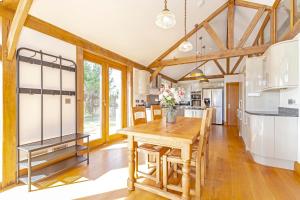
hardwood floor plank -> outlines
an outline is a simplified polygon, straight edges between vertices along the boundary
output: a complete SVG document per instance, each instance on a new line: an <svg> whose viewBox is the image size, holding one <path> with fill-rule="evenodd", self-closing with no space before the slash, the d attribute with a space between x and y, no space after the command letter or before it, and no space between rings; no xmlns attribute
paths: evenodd
<svg viewBox="0 0 300 200"><path fill-rule="evenodd" d="M245 146L235 127L213 126L213 132L210 137L209 166L207 173L205 185L202 190L202 199L207 200L287 200L300 199L300 177L293 171L263 166L254 162L249 152L245 151ZM35 185L39 190L28 193L26 185L21 185L4 192L0 194L0 199L15 199L16 195L25 199L42 199L46 196L52 196L54 200L56 194L59 195L56 199L63 196L67 199L100 200L105 199L120 199L133 200L137 199L162 200L166 198L138 189L132 192L128 192L126 186L126 181L128 176L127 161L128 156L127 149L127 142L123 141L115 144L96 149L91 152L90 165L81 165L49 179L39 182ZM145 159L141 157L140 164L144 163Z"/></svg>

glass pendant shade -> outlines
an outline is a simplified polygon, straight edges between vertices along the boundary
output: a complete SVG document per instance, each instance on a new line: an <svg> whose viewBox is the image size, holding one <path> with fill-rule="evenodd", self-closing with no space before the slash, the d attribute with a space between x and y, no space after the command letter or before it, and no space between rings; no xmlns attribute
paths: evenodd
<svg viewBox="0 0 300 200"><path fill-rule="evenodd" d="M193 47L192 43L188 41L185 41L179 45L178 50L182 52L188 52L192 50L193 48Z"/></svg>
<svg viewBox="0 0 300 200"><path fill-rule="evenodd" d="M175 26L176 25L176 21L175 16L172 12L167 9L165 9L160 13L158 14L156 18L156 22L155 22L158 27L165 29L169 29Z"/></svg>

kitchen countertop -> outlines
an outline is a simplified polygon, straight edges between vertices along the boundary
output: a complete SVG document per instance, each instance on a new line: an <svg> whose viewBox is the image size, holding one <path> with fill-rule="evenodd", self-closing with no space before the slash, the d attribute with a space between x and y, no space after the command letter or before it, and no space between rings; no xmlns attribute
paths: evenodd
<svg viewBox="0 0 300 200"><path fill-rule="evenodd" d="M279 107L278 111L244 111L247 113L253 115L270 116L274 116L291 117L299 117L299 113L298 109L288 108Z"/></svg>

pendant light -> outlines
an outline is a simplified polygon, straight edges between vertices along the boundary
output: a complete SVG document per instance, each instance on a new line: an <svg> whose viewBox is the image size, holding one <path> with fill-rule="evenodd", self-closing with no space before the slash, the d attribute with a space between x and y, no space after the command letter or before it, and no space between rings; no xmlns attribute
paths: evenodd
<svg viewBox="0 0 300 200"><path fill-rule="evenodd" d="M206 75L205 74L205 68L206 68L204 64L203 68L204 66L204 71L203 75L200 79L200 83L208 83L209 81ZM205 47L206 49L205 44L202 48L204 53L203 55L205 55Z"/></svg>
<svg viewBox="0 0 300 200"><path fill-rule="evenodd" d="M192 43L187 40L186 40L180 44L178 48L179 51L184 52L188 52L192 50L193 48L193 47ZM185 0L185 10L184 21L184 25L185 37L187 32L186 29L186 25L187 27L186 23L187 19L186 20L187 16L186 18L187 14L187 0Z"/></svg>
<svg viewBox="0 0 300 200"><path fill-rule="evenodd" d="M200 77L204 75L203 71L200 69L199 68L197 58L198 54L198 30L196 33L196 39L195 43L196 47L196 51L195 55L196 61L196 68L191 72L190 76L195 77ZM201 41L201 47L202 45L202 37L199 38ZM195 26L197 26L196 24Z"/></svg>
<svg viewBox="0 0 300 200"><path fill-rule="evenodd" d="M164 0L164 7L163 11L162 11L157 15L156 20L155 22L158 27L165 29L169 29L175 26L176 25L176 21L175 16L169 9L168 11L167 4L167 0Z"/></svg>

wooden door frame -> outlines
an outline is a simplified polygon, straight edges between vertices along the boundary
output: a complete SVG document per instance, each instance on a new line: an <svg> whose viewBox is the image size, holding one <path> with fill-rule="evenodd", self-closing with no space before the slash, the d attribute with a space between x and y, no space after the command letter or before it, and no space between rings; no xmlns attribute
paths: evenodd
<svg viewBox="0 0 300 200"><path fill-rule="evenodd" d="M121 104L122 120L122 128L126 127L127 125L127 67L118 63L109 60L104 58L102 58L96 55L86 51L83 51L83 56L84 60L87 60L101 65L102 67L102 119L101 123L103 124L102 128L102 132L103 134L101 139L92 141L91 140L90 145L93 147L102 145L102 144L116 140L123 139L125 135L118 134L114 134L110 136L109 135L109 68L120 70L122 74L122 94L121 98L122 106Z"/></svg>
<svg viewBox="0 0 300 200"><path fill-rule="evenodd" d="M240 83L238 82L230 82L226 83L226 106L225 104L226 108L226 125L228 126L229 125L228 120L229 119L228 114L228 101L229 97L228 92L228 86L231 85L235 85L239 86ZM239 91L238 92L239 94Z"/></svg>

